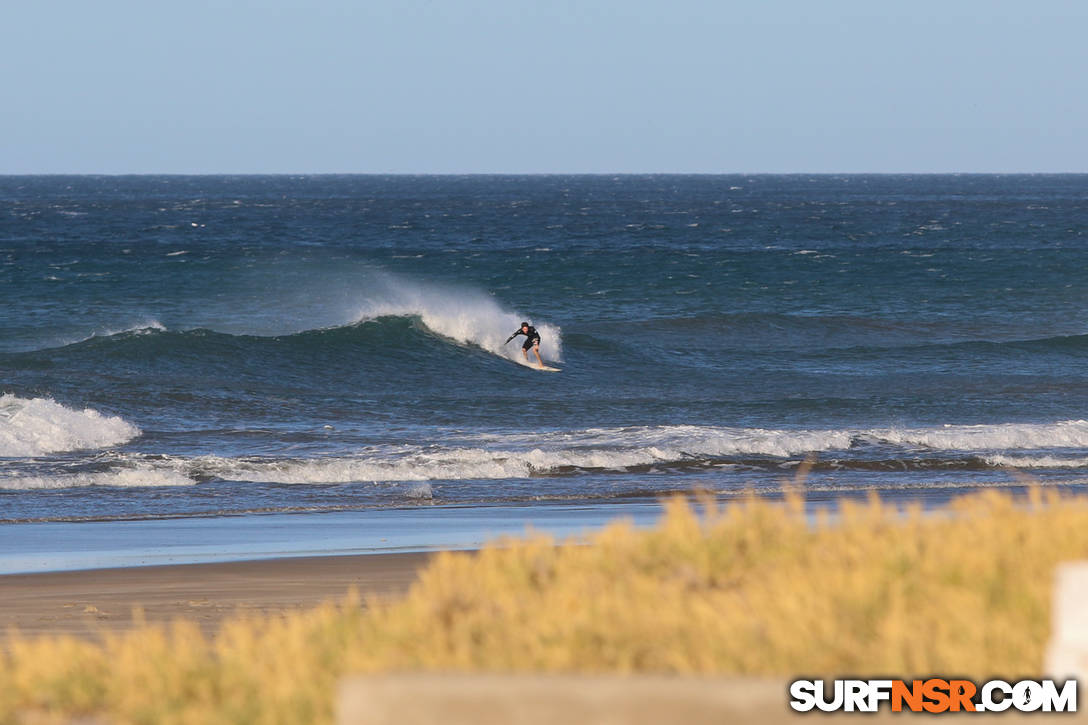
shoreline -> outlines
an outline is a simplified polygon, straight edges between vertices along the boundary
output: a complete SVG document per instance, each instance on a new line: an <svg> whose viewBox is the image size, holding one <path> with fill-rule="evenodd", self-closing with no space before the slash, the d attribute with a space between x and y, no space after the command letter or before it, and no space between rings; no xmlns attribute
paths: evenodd
<svg viewBox="0 0 1088 725"><path fill-rule="evenodd" d="M472 550L501 537L523 538L528 534L548 534L560 539L579 538L618 519L630 519L637 526L651 526L663 512L659 501L603 505L578 503L466 507L442 506L313 513L280 513L255 515L81 522L53 522L0 524L4 545L0 553L0 576L19 574L300 558L431 552L441 550Z"/></svg>
<svg viewBox="0 0 1088 725"><path fill-rule="evenodd" d="M127 629L134 623L133 612L140 608L144 623L164 624L180 618L197 623L206 634L213 634L224 619L237 614L271 615L309 608L330 600L342 599L353 588L364 599L396 597L405 593L435 552L295 557L260 560L97 569L0 575L0 631L17 630L23 636L68 634L86 638Z"/></svg>
<svg viewBox="0 0 1088 725"><path fill-rule="evenodd" d="M483 507L472 509L436 507L375 511L103 522L58 522L4 525L5 551L0 553L0 631L18 630L22 635L73 635L86 638L127 629L134 623L134 611L141 610L143 623L164 624L180 618L194 622L210 636L224 619L236 614L278 614L310 608L327 601L343 599L352 588L365 600L404 595L424 566L440 551L474 550L498 538L545 534L561 539L578 539L621 517L644 527L653 524L662 512L659 502L644 502L615 507L576 505Z"/></svg>

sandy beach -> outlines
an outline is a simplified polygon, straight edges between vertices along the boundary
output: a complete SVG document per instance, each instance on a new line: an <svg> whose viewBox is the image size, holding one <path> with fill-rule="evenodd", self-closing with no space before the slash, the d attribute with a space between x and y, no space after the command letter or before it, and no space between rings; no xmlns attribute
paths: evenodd
<svg viewBox="0 0 1088 725"><path fill-rule="evenodd" d="M236 613L279 613L312 606L324 601L342 597L353 587L364 596L395 596L406 591L433 553L396 553L352 556L307 557L237 562L104 569L0 576L0 630L16 628L23 634L71 634L83 637L130 626L134 609L142 608L146 622L168 622L179 617L198 622L208 632L213 632L222 619Z"/></svg>

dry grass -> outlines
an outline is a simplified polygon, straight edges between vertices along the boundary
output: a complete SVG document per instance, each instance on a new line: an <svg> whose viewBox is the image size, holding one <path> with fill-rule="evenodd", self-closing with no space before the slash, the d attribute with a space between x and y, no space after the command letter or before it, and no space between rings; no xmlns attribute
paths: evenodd
<svg viewBox="0 0 1088 725"><path fill-rule="evenodd" d="M1050 586L1055 563L1088 556L1088 499L1035 492L1026 501L991 492L970 496L933 515L889 508L874 497L866 504L843 503L839 520L811 525L796 498L783 505L754 500L717 510L711 503L699 517L689 504L676 500L656 528L642 532L620 522L593 537L593 545L559 545L545 537L490 546L477 554L443 554L430 565L404 600L362 608L356 599L290 616L231 620L209 641L191 622L165 627L144 626L92 643L69 638L9 639L0 660L0 722L13 720L20 709L59 714L104 713L118 723L299 723L331 721L333 684L346 672L411 671L529 671L706 673L762 675L867 674L906 676L934 673L1013 678L1038 674L1048 633Z"/></svg>

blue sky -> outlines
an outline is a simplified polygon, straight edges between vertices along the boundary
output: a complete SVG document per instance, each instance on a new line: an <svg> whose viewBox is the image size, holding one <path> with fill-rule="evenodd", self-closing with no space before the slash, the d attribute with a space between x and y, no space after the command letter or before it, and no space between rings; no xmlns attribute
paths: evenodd
<svg viewBox="0 0 1088 725"><path fill-rule="evenodd" d="M698 2L693 0L428 0L211 2L81 1L10 3L0 29L0 76L4 97L0 123L0 173L240 173L1039 172L1088 172L1088 92L1088 2L983 0Z"/></svg>

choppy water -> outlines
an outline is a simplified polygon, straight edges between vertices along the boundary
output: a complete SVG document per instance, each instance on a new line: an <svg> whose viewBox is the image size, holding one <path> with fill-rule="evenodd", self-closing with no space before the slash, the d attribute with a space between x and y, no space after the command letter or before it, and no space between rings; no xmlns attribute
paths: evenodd
<svg viewBox="0 0 1088 725"><path fill-rule="evenodd" d="M966 488L1016 485L1028 475L1044 483L1083 486L1088 471L1088 176L941 176L347 177L0 177L0 520L94 519L269 511L320 511L445 503L476 507L501 502L591 501L603 505L700 487L727 495L778 488L806 455L818 460L806 484L814 496L876 488L891 496L936 500ZM516 364L521 341L502 343L524 318L542 331L544 357L564 368L560 374L538 373Z"/></svg>

